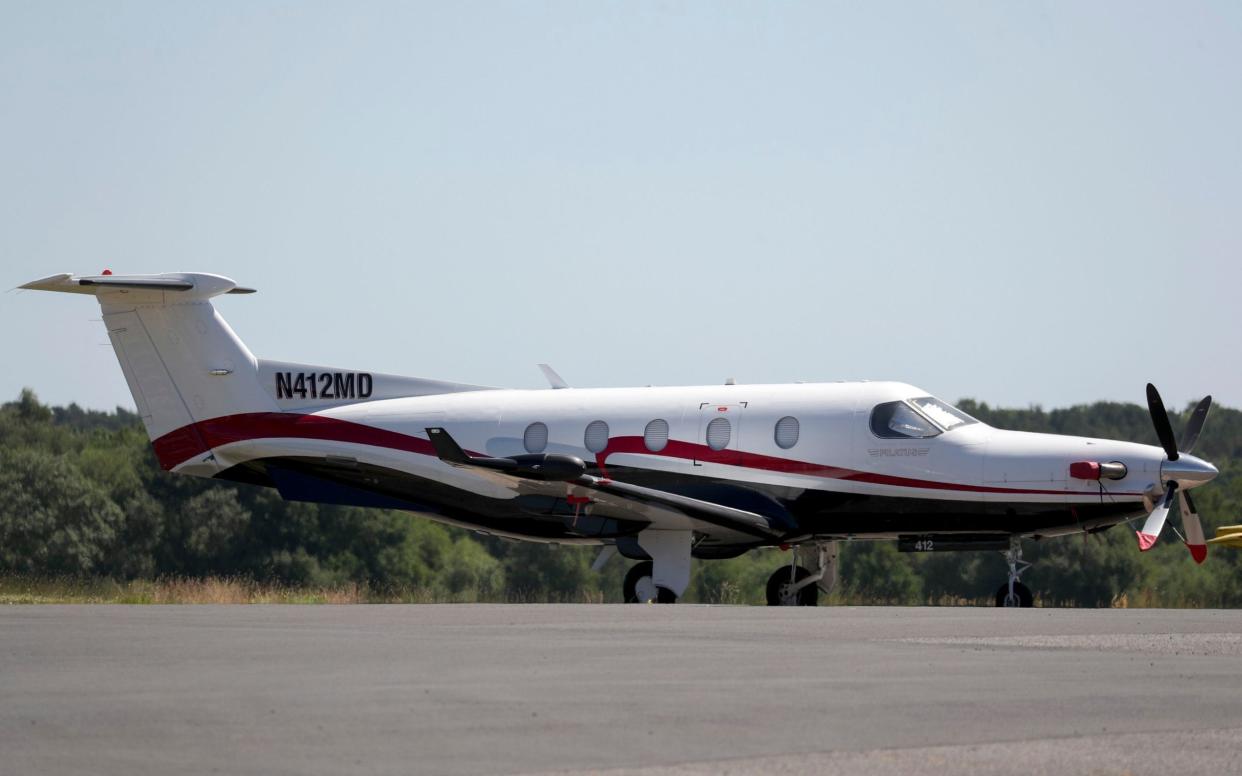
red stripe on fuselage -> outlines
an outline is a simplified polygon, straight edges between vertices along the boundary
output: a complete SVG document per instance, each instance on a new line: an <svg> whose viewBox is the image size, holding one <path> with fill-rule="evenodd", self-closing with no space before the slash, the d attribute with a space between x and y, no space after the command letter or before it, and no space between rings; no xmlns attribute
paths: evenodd
<svg viewBox="0 0 1242 776"><path fill-rule="evenodd" d="M167 434L152 442L158 459L165 469L170 469L195 455L223 445L266 438L291 438L352 443L388 448L424 455L435 455L434 449L428 440L357 423L316 415L281 413L249 413L221 417L199 422ZM198 449L189 450L192 442L198 442Z"/></svg>
<svg viewBox="0 0 1242 776"><path fill-rule="evenodd" d="M295 438L360 444L431 456L437 455L429 440L362 424L316 415L285 413L247 413L216 418L180 428L155 440L153 446L162 467L169 470L194 456L227 444L270 438ZM672 440L659 452L648 451L641 436L611 438L605 450L595 456L601 470L608 456L614 454L636 454L727 465L745 468L898 487L980 493L1040 495L1097 495L1096 493L1059 490L1006 488L934 481L888 475L727 449L718 451L701 444ZM1137 496L1133 493L1112 493L1111 496Z"/></svg>
<svg viewBox="0 0 1242 776"><path fill-rule="evenodd" d="M649 451L642 436L612 438L603 452L597 455L597 461L601 466L609 454L622 453L658 456L737 466L745 468L900 487L985 493L1045 495L1098 495L1097 491L1080 492L1060 490L1008 488L933 481L867 472L728 449L717 451L703 445L671 440L658 452ZM1141 494L1115 493L1111 495L1137 495Z"/></svg>

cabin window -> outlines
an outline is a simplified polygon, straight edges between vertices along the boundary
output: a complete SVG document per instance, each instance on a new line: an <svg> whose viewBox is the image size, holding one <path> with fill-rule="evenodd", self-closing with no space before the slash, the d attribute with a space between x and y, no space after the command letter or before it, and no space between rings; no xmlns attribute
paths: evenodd
<svg viewBox="0 0 1242 776"><path fill-rule="evenodd" d="M669 435L669 426L668 422L662 419L654 419L647 424L644 430L644 443L648 451L653 452L658 452L663 450L667 446Z"/></svg>
<svg viewBox="0 0 1242 776"><path fill-rule="evenodd" d="M584 445L591 453L599 453L604 451L607 446L609 438L609 428L606 422L601 420L597 420L590 423L586 428L584 435Z"/></svg>
<svg viewBox="0 0 1242 776"><path fill-rule="evenodd" d="M546 449L548 440L548 429L545 423L539 422L533 422L526 429L523 436L523 443L525 448L528 453L541 453Z"/></svg>
<svg viewBox="0 0 1242 776"><path fill-rule="evenodd" d="M722 450L728 446L731 436L731 426L727 418L717 417L708 423L706 434L706 440L710 449L717 451Z"/></svg>
<svg viewBox="0 0 1242 776"><path fill-rule="evenodd" d="M799 421L794 417L790 416L786 416L777 421L774 432L774 438L777 445L783 449L789 449L796 445L798 441L800 432L800 426Z"/></svg>
<svg viewBox="0 0 1242 776"><path fill-rule="evenodd" d="M928 438L936 436L941 433L941 429L905 402L896 401L877 405L872 412L870 422L871 431L879 438Z"/></svg>

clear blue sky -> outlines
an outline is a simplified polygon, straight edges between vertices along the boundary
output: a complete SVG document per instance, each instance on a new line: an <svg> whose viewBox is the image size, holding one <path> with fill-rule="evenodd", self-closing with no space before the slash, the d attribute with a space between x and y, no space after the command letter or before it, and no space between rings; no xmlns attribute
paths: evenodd
<svg viewBox="0 0 1242 776"><path fill-rule="evenodd" d="M1207 392L1242 407L1242 373L1237 350L1242 249L1242 5L1235 3L248 3L0 2L0 279L6 289L53 272L211 270L261 290L218 306L258 356L515 387L542 386L536 362L549 361L575 386L889 378L912 382L950 400L970 395L997 404L1058 406L1104 398L1142 402L1144 382L1154 380L1176 407ZM0 401L31 385L46 402L133 406L90 298L24 292L0 294L5 356Z"/></svg>

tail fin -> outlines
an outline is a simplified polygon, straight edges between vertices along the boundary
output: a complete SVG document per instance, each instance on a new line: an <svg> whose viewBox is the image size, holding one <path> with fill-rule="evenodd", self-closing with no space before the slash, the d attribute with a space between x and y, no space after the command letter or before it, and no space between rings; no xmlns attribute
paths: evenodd
<svg viewBox="0 0 1242 776"><path fill-rule="evenodd" d="M392 397L475 390L481 387L258 360L211 305L210 298L224 294L254 293L225 277L203 273L167 273L154 275L53 276L25 284L20 288L95 295L101 307L109 336L139 412L164 468L212 477L220 469L211 450L201 436L196 424L228 415L319 409L346 403Z"/></svg>
<svg viewBox="0 0 1242 776"><path fill-rule="evenodd" d="M210 304L211 297L227 293L249 293L227 278L203 273L170 273L157 275L108 275L80 277L62 274L27 283L21 288L95 295L102 309L104 323L139 413L152 441L196 435L194 423L229 414L277 411L276 403L262 388L258 379L258 361ZM174 461L160 451L161 463L168 469L186 460ZM187 448L206 449L199 438L186 439ZM209 451L199 463L215 474Z"/></svg>

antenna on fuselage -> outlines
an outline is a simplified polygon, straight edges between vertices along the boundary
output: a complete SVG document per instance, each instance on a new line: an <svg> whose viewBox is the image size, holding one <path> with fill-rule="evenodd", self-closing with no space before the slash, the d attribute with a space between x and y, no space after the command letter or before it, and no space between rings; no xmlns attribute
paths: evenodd
<svg viewBox="0 0 1242 776"><path fill-rule="evenodd" d="M562 377L549 365L545 363L540 363L539 367L548 381L552 389L566 389L570 387Z"/></svg>

